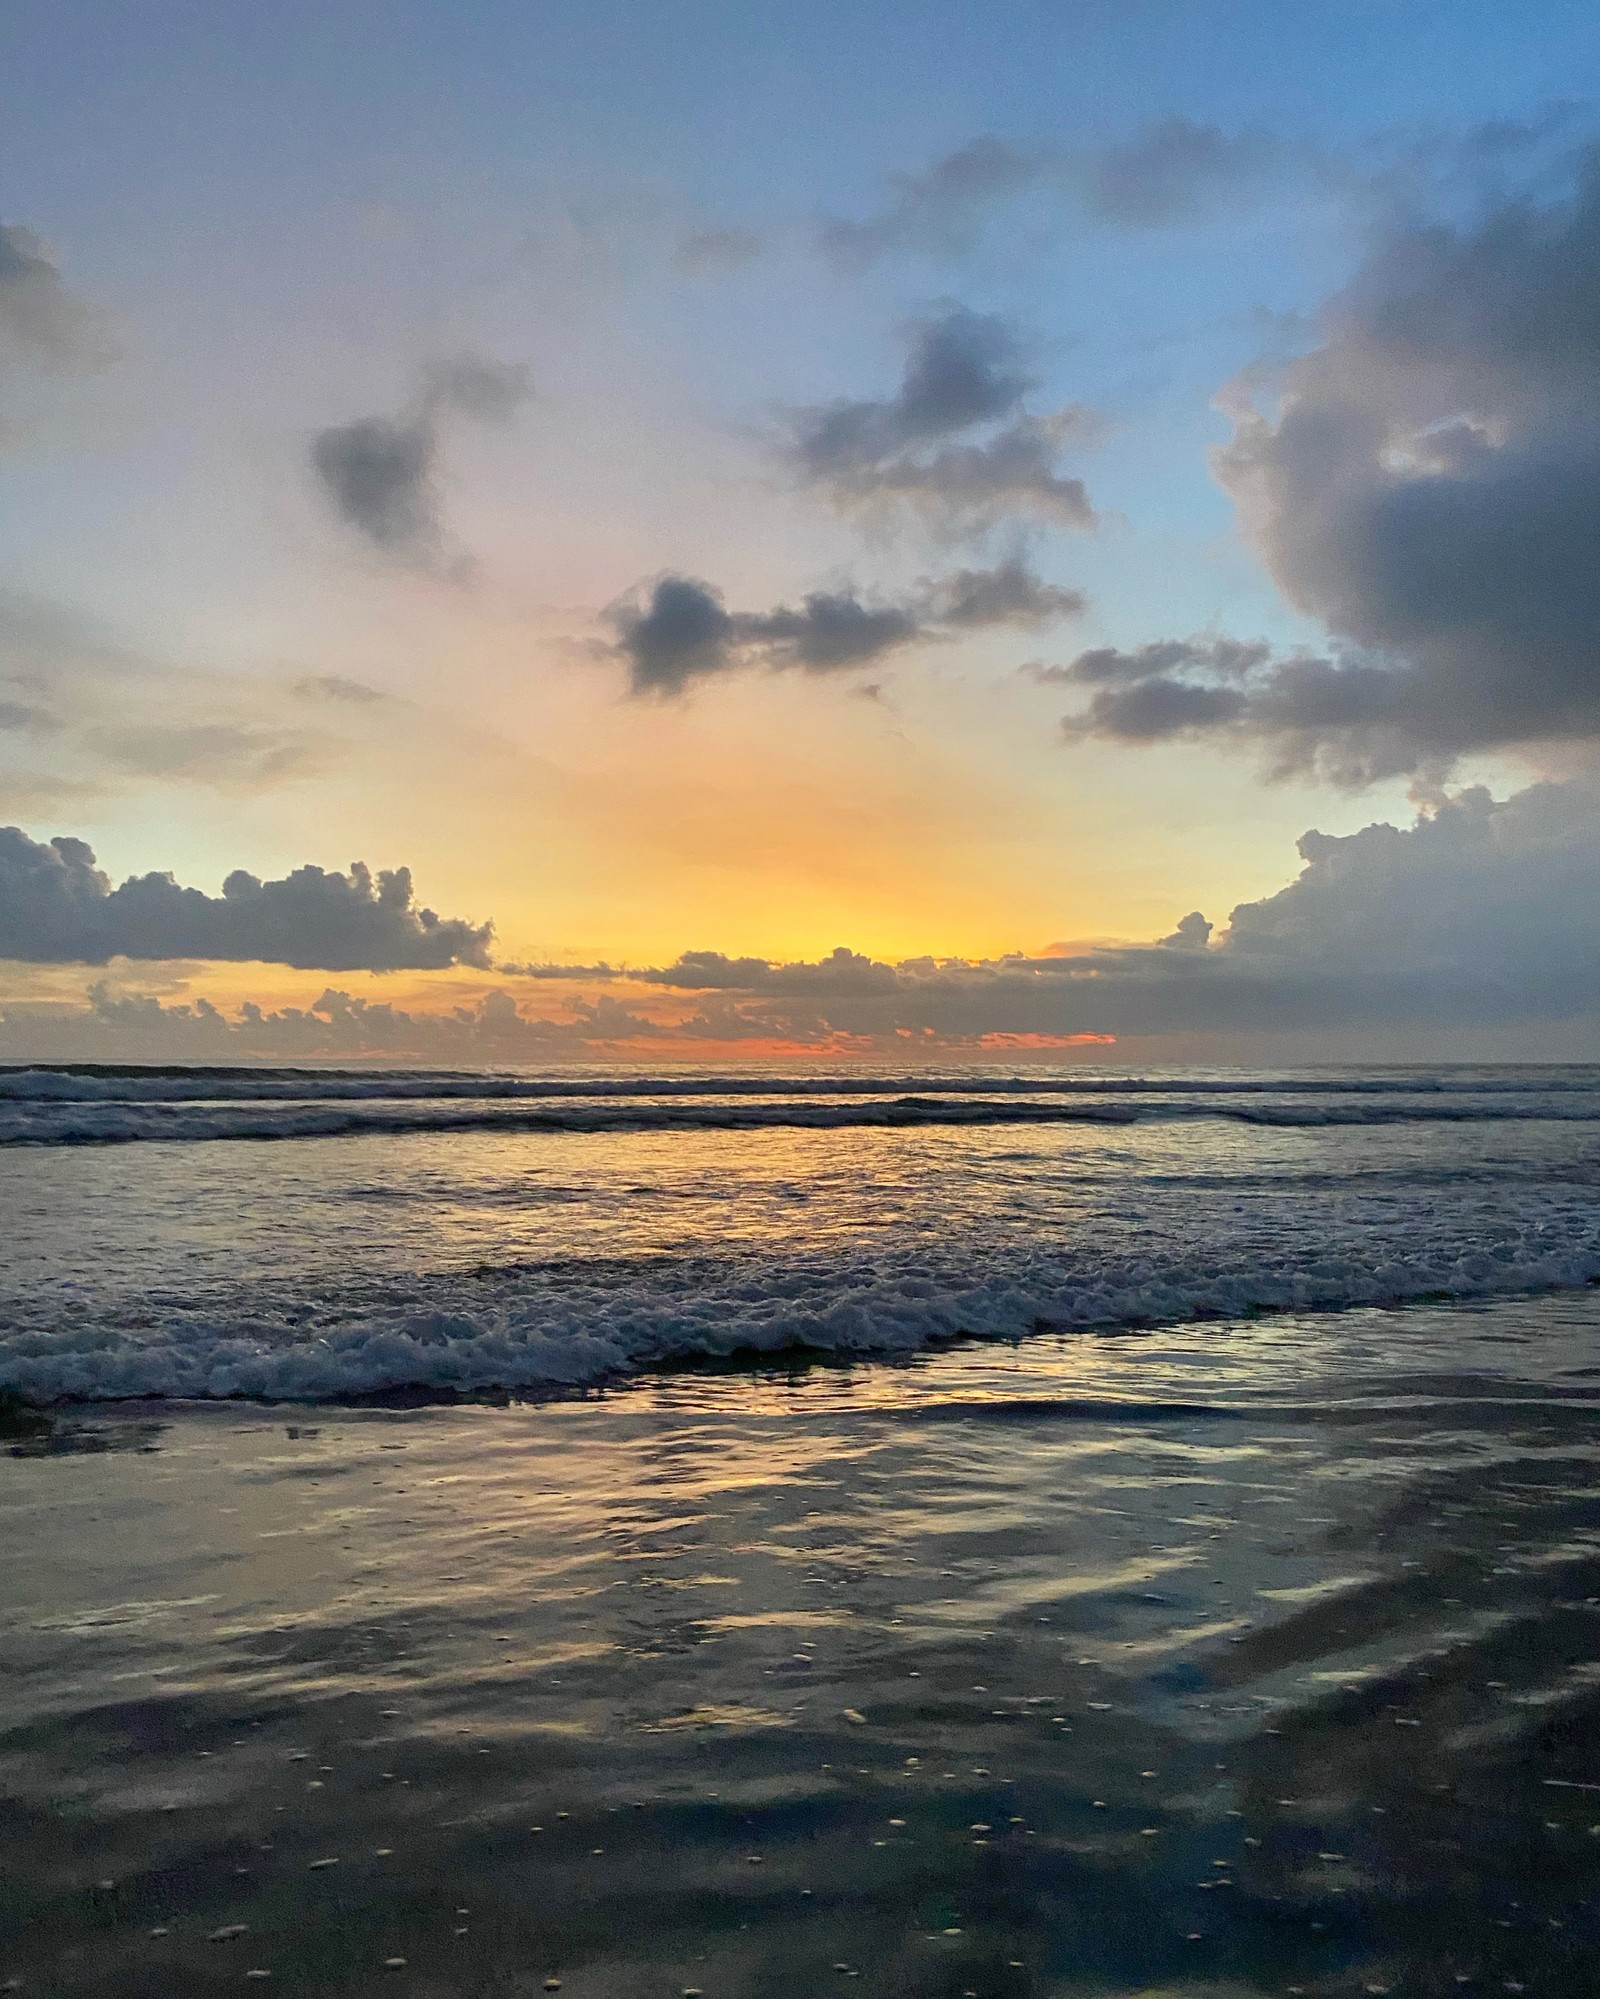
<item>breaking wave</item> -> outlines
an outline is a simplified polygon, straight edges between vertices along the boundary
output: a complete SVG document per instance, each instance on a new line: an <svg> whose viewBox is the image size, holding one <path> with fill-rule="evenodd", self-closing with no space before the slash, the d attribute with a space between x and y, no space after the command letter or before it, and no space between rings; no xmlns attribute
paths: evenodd
<svg viewBox="0 0 1600 1999"><path fill-rule="evenodd" d="M980 1253L973 1244L949 1258L838 1255L645 1258L415 1277L386 1286L344 1286L311 1302L289 1287L139 1301L0 1335L0 1387L31 1400L238 1396L310 1401L419 1391L430 1396L556 1391L604 1383L644 1369L745 1356L896 1357L962 1338L1015 1339L1040 1332L1111 1330L1282 1311L1489 1297L1600 1282L1600 1220L1593 1209L1530 1206L1518 1220L1489 1225L1483 1213L1442 1226L1410 1212L1383 1226L1320 1215L1295 1240L1284 1226L1184 1253L1171 1243L1150 1253Z"/></svg>
<svg viewBox="0 0 1600 1999"><path fill-rule="evenodd" d="M1261 1313L1481 1298L1600 1282L1600 1070L1421 1070L1283 1075L950 1072L942 1075L639 1073L448 1075L433 1071L13 1069L0 1081L0 1390L32 1400L244 1396L289 1400L559 1392L655 1369L761 1355L909 1356L941 1342L1167 1325ZM299 1138L301 1146L160 1144L130 1162L85 1145ZM824 1143L783 1143L783 1129L837 1133ZM511 1147L474 1141L482 1133L528 1135ZM360 1153L313 1141L355 1135Z"/></svg>

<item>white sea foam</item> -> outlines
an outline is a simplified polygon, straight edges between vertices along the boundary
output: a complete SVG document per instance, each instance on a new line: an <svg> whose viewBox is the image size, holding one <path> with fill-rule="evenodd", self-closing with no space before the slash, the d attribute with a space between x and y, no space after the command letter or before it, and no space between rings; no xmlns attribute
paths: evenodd
<svg viewBox="0 0 1600 1999"><path fill-rule="evenodd" d="M152 1395L283 1397L547 1390L592 1384L651 1367L737 1353L905 1354L957 1337L1016 1338L1042 1328L1097 1329L1444 1296L1467 1298L1600 1281L1596 1073L1504 1071L1298 1077L1005 1075L782 1077L708 1074L511 1077L273 1072L12 1073L0 1098L0 1388L41 1400ZM154 1146L130 1174L117 1156L69 1147L153 1138L302 1138L296 1147ZM797 1147L760 1142L779 1127L833 1134ZM523 1135L509 1148L474 1141L482 1131ZM359 1152L314 1141L354 1133Z"/></svg>
<svg viewBox="0 0 1600 1999"><path fill-rule="evenodd" d="M1430 1228L1420 1213L1368 1230L1324 1224L1320 1247L1299 1241L1278 1252L1247 1238L1206 1253L1053 1257L1039 1252L940 1259L752 1258L619 1268L439 1275L364 1296L354 1288L310 1310L263 1292L70 1319L0 1336L0 1386L31 1399L252 1396L304 1400L420 1389L428 1392L535 1391L592 1384L662 1364L738 1354L898 1355L963 1336L1008 1339L1043 1330L1144 1326L1278 1309L1323 1309L1441 1297L1470 1298L1600 1282L1600 1221L1591 1213L1529 1212L1517 1226Z"/></svg>

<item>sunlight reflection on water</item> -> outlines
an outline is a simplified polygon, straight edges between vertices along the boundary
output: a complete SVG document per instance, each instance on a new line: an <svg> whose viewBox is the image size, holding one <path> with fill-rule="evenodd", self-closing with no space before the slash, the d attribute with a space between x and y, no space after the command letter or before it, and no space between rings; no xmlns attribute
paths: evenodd
<svg viewBox="0 0 1600 1999"><path fill-rule="evenodd" d="M543 1409L86 1412L17 1440L0 1473L9 1528L1 1654L5 1975L58 1992L220 1990L257 1968L300 1991L350 1991L386 1974L412 1993L501 1991L797 1993L845 1981L910 1994L1454 1988L1456 1975L1577 1995L1594 1951L1597 1536L1592 1301L1580 1296L1452 1311L1372 1312L950 1353L900 1367L669 1376Z"/></svg>

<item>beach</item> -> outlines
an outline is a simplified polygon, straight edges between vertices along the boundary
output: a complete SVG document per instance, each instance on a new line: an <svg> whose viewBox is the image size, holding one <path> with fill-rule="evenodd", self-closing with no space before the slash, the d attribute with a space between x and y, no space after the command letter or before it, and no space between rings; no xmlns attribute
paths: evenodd
<svg viewBox="0 0 1600 1999"><path fill-rule="evenodd" d="M5 1976L19 1992L310 1991L652 1993L1204 1994L1590 1990L1599 1812L1594 1654L1600 1604L1592 1299L1579 1295L977 1345L900 1364L672 1374L541 1406L388 1409L80 1405L15 1426L0 1466L7 1554L0 1660Z"/></svg>

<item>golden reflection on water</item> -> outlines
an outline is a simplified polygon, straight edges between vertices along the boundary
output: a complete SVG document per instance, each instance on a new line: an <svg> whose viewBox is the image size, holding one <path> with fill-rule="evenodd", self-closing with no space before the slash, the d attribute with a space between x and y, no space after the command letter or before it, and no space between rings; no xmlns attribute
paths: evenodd
<svg viewBox="0 0 1600 1999"><path fill-rule="evenodd" d="M946 1353L900 1368L668 1376L546 1407L281 1412L242 1407L87 1418L0 1461L8 1547L0 1641L0 1773L13 1808L0 1834L8 1976L59 1993L230 1989L254 1969L301 1991L525 1992L559 1976L564 1995L803 1993L849 1979L894 1995L1421 1990L1458 1977L1577 1994L1592 1958L1593 1637L1600 1586L1589 1302L1569 1299L1432 1315L1374 1313Z"/></svg>

